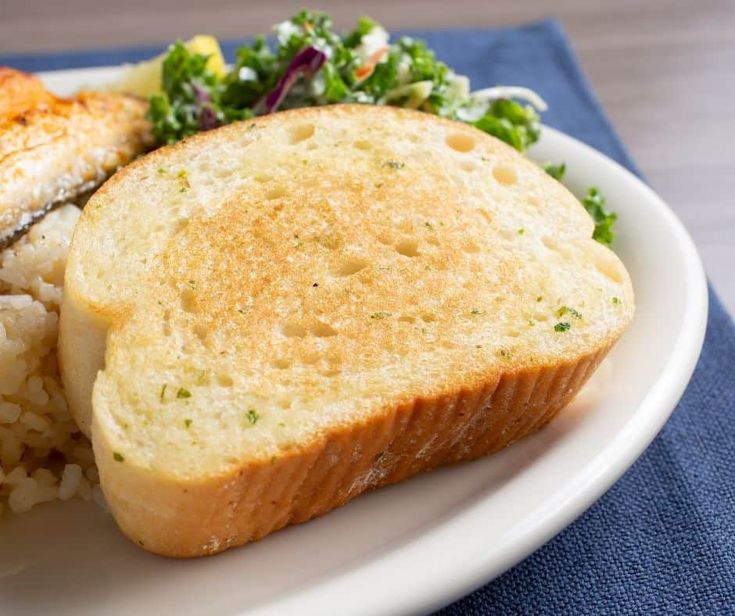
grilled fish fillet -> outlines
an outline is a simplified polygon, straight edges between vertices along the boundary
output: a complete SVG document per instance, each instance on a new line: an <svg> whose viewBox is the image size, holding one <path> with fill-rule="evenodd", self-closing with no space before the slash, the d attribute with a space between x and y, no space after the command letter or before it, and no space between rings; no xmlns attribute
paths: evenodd
<svg viewBox="0 0 735 616"><path fill-rule="evenodd" d="M84 92L71 99L60 98L47 91L37 77L13 69L0 67L0 247L7 244L54 205L77 198L81 194L95 188L118 168L149 148L153 143L148 122L144 118L146 103L141 99L119 94Z"/></svg>

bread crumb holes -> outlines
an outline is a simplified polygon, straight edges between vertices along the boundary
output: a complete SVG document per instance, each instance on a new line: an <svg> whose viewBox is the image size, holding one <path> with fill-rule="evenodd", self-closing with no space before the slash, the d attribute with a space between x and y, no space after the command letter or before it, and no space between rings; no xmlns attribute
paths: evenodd
<svg viewBox="0 0 735 616"><path fill-rule="evenodd" d="M468 152L474 149L475 145L475 140L470 136L460 133L452 133L446 137L446 144L452 149L459 152L464 153Z"/></svg>
<svg viewBox="0 0 735 616"><path fill-rule="evenodd" d="M335 270L335 274L339 276L350 276L364 269L369 265L369 261L365 259L357 257L350 257L340 263Z"/></svg>
<svg viewBox="0 0 735 616"><path fill-rule="evenodd" d="M310 328L312 334L317 337L329 337L336 336L338 332L328 324L318 321Z"/></svg>
<svg viewBox="0 0 735 616"><path fill-rule="evenodd" d="M233 380L229 375L225 374L218 374L216 378L217 378L217 383L222 387L230 387L234 384Z"/></svg>
<svg viewBox="0 0 735 616"><path fill-rule="evenodd" d="M275 186L269 190L266 194L266 199L271 200L282 198L286 193L285 187L281 186Z"/></svg>
<svg viewBox="0 0 735 616"><path fill-rule="evenodd" d="M404 256L411 257L415 257L419 255L418 248L418 242L413 239L405 239L398 242L395 247L396 251L400 254Z"/></svg>
<svg viewBox="0 0 735 616"><path fill-rule="evenodd" d="M305 124L300 124L290 128L289 135L290 144L294 145L304 141L312 137L315 132L315 125L309 123Z"/></svg>
<svg viewBox="0 0 735 616"><path fill-rule="evenodd" d="M502 163L495 166L492 172L495 179L500 183L504 185L513 185L517 183L517 174L516 170L511 164Z"/></svg>
<svg viewBox="0 0 735 616"><path fill-rule="evenodd" d="M302 325L296 322L285 322L281 327L281 332L284 336L289 337L294 337L301 338L305 337L307 332L306 328Z"/></svg>

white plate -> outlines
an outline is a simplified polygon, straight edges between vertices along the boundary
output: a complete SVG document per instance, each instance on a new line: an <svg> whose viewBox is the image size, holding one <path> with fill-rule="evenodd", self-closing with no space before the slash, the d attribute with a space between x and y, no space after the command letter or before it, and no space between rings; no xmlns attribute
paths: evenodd
<svg viewBox="0 0 735 616"><path fill-rule="evenodd" d="M361 497L323 518L275 533L260 542L211 558L175 562L148 554L122 537L111 518L90 503L74 502L41 506L24 516L6 516L0 525L0 603L4 614L75 614L233 615L246 613L291 614L398 614L424 612L447 603L505 571L552 537L594 502L631 465L657 433L679 399L693 371L703 340L707 310L706 282L698 255L687 233L666 205L646 186L615 163L578 142L549 128L530 155L540 160L567 161L569 186L579 192L591 182L599 186L619 215L617 250L631 273L637 296L637 313L631 327L581 395L547 428L498 454L478 462L443 469ZM61 94L112 78L117 68L44 74L47 83Z"/></svg>

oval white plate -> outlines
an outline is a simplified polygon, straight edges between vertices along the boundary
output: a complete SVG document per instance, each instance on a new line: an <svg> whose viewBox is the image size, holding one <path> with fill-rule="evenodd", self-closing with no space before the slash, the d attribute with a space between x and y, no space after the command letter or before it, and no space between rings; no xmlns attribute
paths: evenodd
<svg viewBox="0 0 735 616"><path fill-rule="evenodd" d="M75 501L42 506L21 517L7 516L0 522L0 601L4 613L75 615L101 613L162 615L271 613L284 614L398 614L424 612L448 603L503 572L548 540L593 503L631 465L658 432L680 398L694 368L703 340L707 311L706 282L698 255L687 233L666 205L645 185L621 167L586 146L550 128L530 155L539 160L567 161L570 188L580 193L591 182L600 187L619 216L617 250L631 273L637 296L637 312L632 326L579 397L546 429L498 454L478 462L443 469L361 497L321 519L283 530L257 543L214 557L188 561L172 561L147 554L122 537L111 518L92 504ZM114 77L118 69L96 69L45 74L46 83L61 94Z"/></svg>

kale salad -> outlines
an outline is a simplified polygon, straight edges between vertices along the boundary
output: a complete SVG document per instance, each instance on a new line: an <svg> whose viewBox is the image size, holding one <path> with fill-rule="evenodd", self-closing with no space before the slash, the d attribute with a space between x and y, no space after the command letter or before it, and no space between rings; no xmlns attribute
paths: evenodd
<svg viewBox="0 0 735 616"><path fill-rule="evenodd" d="M286 109L341 103L391 105L414 109L470 124L523 152L540 138L542 127L539 116L547 107L543 99L531 89L515 86L498 86L472 91L468 77L459 75L438 59L423 41L405 35L392 42L385 28L368 17L360 18L354 29L342 35L334 31L330 17L325 13L303 10L293 17L276 25L271 40L262 35L237 49L234 63L226 70L221 60L215 68L208 54L199 53L178 42L170 46L161 64L161 91L151 96L148 114L158 144L170 144L191 135L233 122ZM613 243L616 214L606 209L605 198L596 187L590 187L581 202L595 222L594 239L608 246ZM566 165L547 165L543 168L555 179L562 181Z"/></svg>

